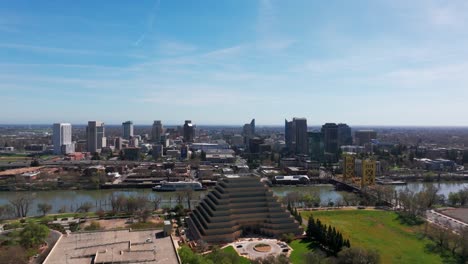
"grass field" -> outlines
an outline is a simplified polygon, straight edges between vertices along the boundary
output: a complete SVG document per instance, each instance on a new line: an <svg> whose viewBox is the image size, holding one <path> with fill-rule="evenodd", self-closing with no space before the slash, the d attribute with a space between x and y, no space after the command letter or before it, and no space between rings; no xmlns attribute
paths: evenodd
<svg viewBox="0 0 468 264"><path fill-rule="evenodd" d="M221 250L227 253L231 253L238 254L236 250L231 246L224 248ZM239 264L249 264L251 263L249 259L246 258L241 256L239 259Z"/></svg>
<svg viewBox="0 0 468 264"><path fill-rule="evenodd" d="M350 239L351 247L356 246L362 247L368 249L376 249L380 254L382 263L442 263L443 261L439 255L432 253L426 251L426 244L431 243L426 239L419 239L418 234L423 226L410 226L402 225L398 219L396 213L392 212L373 210L348 210L346 211L329 211L303 212L302 215L306 220L311 213L315 219L320 219L322 223L333 226L343 233L343 236ZM294 256L293 263L297 264L301 263L299 257ZM305 243L302 247L308 247Z"/></svg>
<svg viewBox="0 0 468 264"><path fill-rule="evenodd" d="M294 250L291 252L290 259L291 263L296 264L300 264L304 263L304 255L308 252L314 249L310 242L303 240L294 240L288 245Z"/></svg>

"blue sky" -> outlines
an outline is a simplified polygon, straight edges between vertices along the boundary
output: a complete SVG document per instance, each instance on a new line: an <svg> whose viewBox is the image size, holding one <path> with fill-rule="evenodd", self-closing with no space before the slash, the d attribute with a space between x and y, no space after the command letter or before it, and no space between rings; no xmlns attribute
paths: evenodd
<svg viewBox="0 0 468 264"><path fill-rule="evenodd" d="M468 2L463 0L441 1L423 0L401 1L341 1L211 0L189 1L182 0L138 1L0 1L0 90L1 108L0 123L50 123L60 121L83 124L89 120L102 120L110 125L133 119L135 124L151 124L153 120L162 120L167 124L180 124L187 118L198 124L244 124L254 117L259 125L282 124L285 118L306 117L311 125L333 122L346 122L352 125L467 125L468 75Z"/></svg>

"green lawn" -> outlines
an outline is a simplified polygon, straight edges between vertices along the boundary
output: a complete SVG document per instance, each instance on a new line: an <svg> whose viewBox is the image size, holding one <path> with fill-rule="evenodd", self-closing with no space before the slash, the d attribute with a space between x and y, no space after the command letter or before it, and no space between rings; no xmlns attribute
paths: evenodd
<svg viewBox="0 0 468 264"><path fill-rule="evenodd" d="M313 249L313 247L310 242L309 242L305 240L293 240L289 245L292 249L291 256L290 254L290 259L291 263L295 264L299 264L304 263L304 256L305 254Z"/></svg>
<svg viewBox="0 0 468 264"><path fill-rule="evenodd" d="M232 247L234 246L230 246L228 247L224 248L221 250L227 253L236 254L238 254L236 250ZM239 264L249 264L251 263L249 259L246 258L241 256L239 259Z"/></svg>
<svg viewBox="0 0 468 264"><path fill-rule="evenodd" d="M320 219L322 223L333 226L343 233L343 236L350 239L351 247L357 246L369 249L376 249L380 254L382 263L442 263L443 261L439 255L427 252L424 247L430 242L426 239L418 239L418 233L423 226L406 226L401 224L394 212L366 210L350 210L348 211L329 211L303 212L302 215L306 220L311 213L315 219ZM300 257L294 256L293 263L300 263ZM301 247L297 247L301 250L306 250Z"/></svg>

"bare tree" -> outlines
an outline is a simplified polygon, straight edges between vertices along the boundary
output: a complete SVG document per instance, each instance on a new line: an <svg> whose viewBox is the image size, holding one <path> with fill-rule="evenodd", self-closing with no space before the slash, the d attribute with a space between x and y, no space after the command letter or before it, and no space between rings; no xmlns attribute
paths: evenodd
<svg viewBox="0 0 468 264"><path fill-rule="evenodd" d="M161 202L162 202L162 198L160 197L154 197L150 200L153 205L153 207L155 211L159 210Z"/></svg>
<svg viewBox="0 0 468 264"><path fill-rule="evenodd" d="M51 205L47 203L40 203L36 206L38 207L38 212L42 213L43 217L44 216L49 212L52 210L52 205Z"/></svg>
<svg viewBox="0 0 468 264"><path fill-rule="evenodd" d="M176 197L177 205L182 204L184 199L184 193L181 191L177 191L176 193Z"/></svg>
<svg viewBox="0 0 468 264"><path fill-rule="evenodd" d="M82 204L81 203L80 207L77 208L76 212L80 212L87 213L90 211L93 206L94 205L90 202L86 202Z"/></svg>
<svg viewBox="0 0 468 264"><path fill-rule="evenodd" d="M123 194L121 194L117 196L113 194L112 193L109 197L110 204L113 212L119 212L123 211L126 203L127 197Z"/></svg>
<svg viewBox="0 0 468 264"><path fill-rule="evenodd" d="M6 204L1 206L0 207L0 220L4 219L8 219L12 217L14 217L15 213L15 209L12 205L8 204Z"/></svg>
<svg viewBox="0 0 468 264"><path fill-rule="evenodd" d="M191 207L191 202L193 198L193 190L191 189L186 189L182 191L184 195L187 202L187 207L190 211L192 210Z"/></svg>
<svg viewBox="0 0 468 264"><path fill-rule="evenodd" d="M16 216L20 218L25 217L26 217L29 211L29 208L32 202L32 197L28 195L22 194L18 195L9 201L12 206L14 207L16 214Z"/></svg>

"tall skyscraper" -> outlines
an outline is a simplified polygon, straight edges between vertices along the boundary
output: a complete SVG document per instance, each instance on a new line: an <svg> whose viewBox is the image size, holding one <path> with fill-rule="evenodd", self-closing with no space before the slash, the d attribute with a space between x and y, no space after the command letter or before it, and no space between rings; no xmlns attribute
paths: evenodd
<svg viewBox="0 0 468 264"><path fill-rule="evenodd" d="M100 152L102 148L106 146L106 141L104 123L100 121L90 121L88 122L87 131L87 144L88 152L94 153L95 152Z"/></svg>
<svg viewBox="0 0 468 264"><path fill-rule="evenodd" d="M336 156L338 153L339 148L338 143L338 126L334 123L326 123L326 124L322 126L321 131L323 135L324 141L325 152L329 154L332 154Z"/></svg>
<svg viewBox="0 0 468 264"><path fill-rule="evenodd" d="M325 154L323 135L321 132L317 131L312 131L314 132L308 132L309 156L312 159L310 160L322 162L324 161L324 152Z"/></svg>
<svg viewBox="0 0 468 264"><path fill-rule="evenodd" d="M134 134L133 129L134 131L133 122L131 121L127 121L123 123L122 122L123 138L129 140Z"/></svg>
<svg viewBox="0 0 468 264"><path fill-rule="evenodd" d="M255 119L252 119L250 123L244 124L243 129L243 136L248 138L252 138L255 134Z"/></svg>
<svg viewBox="0 0 468 264"><path fill-rule="evenodd" d="M255 137L255 119L252 119L250 123L244 124L242 133L244 144L245 145L248 147L249 147L249 140Z"/></svg>
<svg viewBox="0 0 468 264"><path fill-rule="evenodd" d="M293 120L289 122L290 121L285 120L285 133L286 145L288 150L296 154L302 154L307 155L309 154L308 149L307 124L307 120L304 118L293 118Z"/></svg>
<svg viewBox="0 0 468 264"><path fill-rule="evenodd" d="M251 134L254 135L255 135L256 131L254 130L256 129L255 124L255 119L252 119L250 123Z"/></svg>
<svg viewBox="0 0 468 264"><path fill-rule="evenodd" d="M296 148L295 147L295 135L293 126L293 122L285 119L285 141L287 150L291 152L294 152Z"/></svg>
<svg viewBox="0 0 468 264"><path fill-rule="evenodd" d="M56 123L54 124L53 125L53 135L52 142L53 140L54 153L55 155L59 155L66 154L74 152L74 145L72 141L72 128L71 124L67 123Z"/></svg>
<svg viewBox="0 0 468 264"><path fill-rule="evenodd" d="M351 129L348 125L344 124L327 123L323 125L321 130L323 134L324 138L325 150L326 155L328 158L332 158L332 161L336 161L338 158L340 147L344 145L352 145L352 138Z"/></svg>
<svg viewBox="0 0 468 264"><path fill-rule="evenodd" d="M161 142L161 137L163 133L163 128L162 124L160 120L155 120L152 126L152 130L151 135L152 141L158 144Z"/></svg>
<svg viewBox="0 0 468 264"><path fill-rule="evenodd" d="M351 129L347 124L343 124L341 123L337 125L338 127L338 147L340 147L346 145L352 145L353 141L352 136Z"/></svg>
<svg viewBox="0 0 468 264"><path fill-rule="evenodd" d="M195 131L194 126L191 121L192 120L186 120L184 125L183 128L183 134L185 142L193 142L194 138Z"/></svg>

